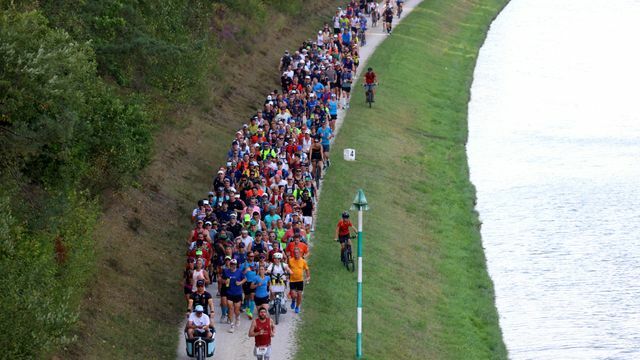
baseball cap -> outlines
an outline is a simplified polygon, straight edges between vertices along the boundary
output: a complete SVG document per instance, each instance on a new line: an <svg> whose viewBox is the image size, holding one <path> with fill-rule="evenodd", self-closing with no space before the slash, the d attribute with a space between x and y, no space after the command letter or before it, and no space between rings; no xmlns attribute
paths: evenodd
<svg viewBox="0 0 640 360"><path fill-rule="evenodd" d="M195 312L200 312L201 314L204 310L203 306L201 305L197 305L195 308Z"/></svg>
<svg viewBox="0 0 640 360"><path fill-rule="evenodd" d="M199 280L197 280L197 286L203 286L205 285L205 281L201 279Z"/></svg>
<svg viewBox="0 0 640 360"><path fill-rule="evenodd" d="M231 262L233 264L237 264L237 260L235 259L231 259L230 263Z"/></svg>

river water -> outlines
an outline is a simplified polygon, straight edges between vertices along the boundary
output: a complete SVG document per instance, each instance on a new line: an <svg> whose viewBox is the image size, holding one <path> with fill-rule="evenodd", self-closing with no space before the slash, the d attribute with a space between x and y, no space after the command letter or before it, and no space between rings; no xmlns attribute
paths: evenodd
<svg viewBox="0 0 640 360"><path fill-rule="evenodd" d="M496 301L505 342L511 359L640 359L640 90L640 0L513 0L493 24L478 59L469 110L469 136L468 151L472 182L476 185L483 240L490 274L495 285Z"/></svg>

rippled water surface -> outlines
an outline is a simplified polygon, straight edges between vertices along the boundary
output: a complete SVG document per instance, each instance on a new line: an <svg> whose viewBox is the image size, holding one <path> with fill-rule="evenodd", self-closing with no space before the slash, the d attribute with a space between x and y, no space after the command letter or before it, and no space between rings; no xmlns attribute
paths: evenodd
<svg viewBox="0 0 640 360"><path fill-rule="evenodd" d="M478 203L489 270L495 285L498 311L505 341L512 359L640 359L640 0L513 0L493 24L478 61L469 111L469 139L468 150L472 181L477 187Z"/></svg>

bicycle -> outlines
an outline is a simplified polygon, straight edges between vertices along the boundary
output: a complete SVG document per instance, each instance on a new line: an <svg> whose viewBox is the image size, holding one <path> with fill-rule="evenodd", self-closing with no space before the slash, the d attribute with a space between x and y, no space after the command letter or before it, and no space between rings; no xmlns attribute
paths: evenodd
<svg viewBox="0 0 640 360"><path fill-rule="evenodd" d="M284 292L278 291L279 292L274 292L275 298L273 301L273 303L269 309L269 313L274 316L275 325L279 325L279 321L280 315L286 313L286 310L283 305ZM276 274L278 275L273 275L274 277L272 284L284 284L284 280L282 274Z"/></svg>
<svg viewBox="0 0 640 360"><path fill-rule="evenodd" d="M355 263L353 257L352 250L352 246L351 246L349 241L348 241L344 244L344 248L341 254L341 261L348 271L354 272L355 270ZM355 236L350 236L351 240L355 239Z"/></svg>
<svg viewBox="0 0 640 360"><path fill-rule="evenodd" d="M215 329L211 329L213 337L209 339L199 336L189 339L186 331L184 332L186 347L186 352L188 357L197 359L202 360L213 356L215 352L216 347L215 338Z"/></svg>
<svg viewBox="0 0 640 360"><path fill-rule="evenodd" d="M366 38L365 31L366 30L362 29L358 32L358 39L360 46L365 46L366 44Z"/></svg>
<svg viewBox="0 0 640 360"><path fill-rule="evenodd" d="M373 87L377 85L378 84L373 84L369 85L367 84L363 84L363 86L367 89L366 92L366 101L371 109L373 102L375 102L374 97Z"/></svg>

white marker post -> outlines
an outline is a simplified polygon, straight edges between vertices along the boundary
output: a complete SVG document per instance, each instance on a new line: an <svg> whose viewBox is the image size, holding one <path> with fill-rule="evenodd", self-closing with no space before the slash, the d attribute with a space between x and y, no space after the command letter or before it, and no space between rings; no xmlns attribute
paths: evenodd
<svg viewBox="0 0 640 360"><path fill-rule="evenodd" d="M363 304L362 297L362 283L363 279L362 268L363 261L362 257L363 251L363 211L369 210L369 207L364 193L362 189L359 189L354 199L351 210L358 210L358 243L357 247L358 265L357 292L357 326L356 349L356 359L361 359L362 355L362 308Z"/></svg>

